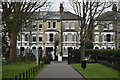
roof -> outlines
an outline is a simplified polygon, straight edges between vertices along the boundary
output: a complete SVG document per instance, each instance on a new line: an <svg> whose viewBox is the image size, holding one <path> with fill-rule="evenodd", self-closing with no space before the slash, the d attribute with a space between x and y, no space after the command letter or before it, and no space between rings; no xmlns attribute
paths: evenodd
<svg viewBox="0 0 120 80"><path fill-rule="evenodd" d="M112 11L108 11L104 13L96 20L105 21L116 21L116 16L117 18L117 20L120 21L120 13L118 12Z"/></svg>
<svg viewBox="0 0 120 80"><path fill-rule="evenodd" d="M40 19L41 20L45 20L43 19L48 20L52 20L50 19L55 20L60 20L60 17L63 19L61 20L77 20L78 19L77 15L76 15L72 13L67 11L68 12L63 12L61 16L60 15L60 12L58 11L52 11L48 12L46 11L42 11L40 12L35 12L32 16L32 18Z"/></svg>

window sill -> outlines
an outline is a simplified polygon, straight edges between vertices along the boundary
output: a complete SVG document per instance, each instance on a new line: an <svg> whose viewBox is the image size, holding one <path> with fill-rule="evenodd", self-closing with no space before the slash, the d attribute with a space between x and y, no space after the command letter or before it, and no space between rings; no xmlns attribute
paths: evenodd
<svg viewBox="0 0 120 80"><path fill-rule="evenodd" d="M72 28L70 29L74 29L76 28Z"/></svg>
<svg viewBox="0 0 120 80"><path fill-rule="evenodd" d="M66 28L64 29L68 29L70 28Z"/></svg>

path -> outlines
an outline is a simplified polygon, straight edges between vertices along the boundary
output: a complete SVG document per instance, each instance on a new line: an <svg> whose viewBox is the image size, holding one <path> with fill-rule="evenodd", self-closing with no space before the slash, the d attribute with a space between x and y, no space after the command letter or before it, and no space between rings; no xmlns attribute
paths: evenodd
<svg viewBox="0 0 120 80"><path fill-rule="evenodd" d="M72 68L72 66L67 64L68 63L63 62L59 63L60 62L51 62L51 64L47 65L46 68L45 68L34 78L77 78L75 80L78 78L79 78L79 80L82 80L80 79L84 80L86 79L83 79L83 78L77 71Z"/></svg>

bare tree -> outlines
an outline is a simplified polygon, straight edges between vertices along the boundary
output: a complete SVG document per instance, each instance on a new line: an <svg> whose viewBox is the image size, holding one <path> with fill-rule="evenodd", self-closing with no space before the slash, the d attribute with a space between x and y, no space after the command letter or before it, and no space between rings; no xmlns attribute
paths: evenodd
<svg viewBox="0 0 120 80"><path fill-rule="evenodd" d="M57 60L57 56L56 53L57 47L59 43L59 39L58 35L55 35L55 39L54 42L55 40L54 45L55 48L54 51L55 60Z"/></svg>
<svg viewBox="0 0 120 80"><path fill-rule="evenodd" d="M2 17L2 21L4 25L4 29L8 32L10 40L10 62L15 62L16 60L16 51L17 37L24 24L26 21L27 20L31 17L32 14L43 6L44 6L45 3L46 5L47 0L38 0L34 2L2 2L2 10L3 8Z"/></svg>
<svg viewBox="0 0 120 80"><path fill-rule="evenodd" d="M78 22L80 29L80 40L81 44L80 42L81 50L81 60L85 59L85 44L88 38L89 32L91 32L96 26L97 25L101 22L100 21L96 21L104 11L108 8L112 6L112 3L106 2L99 2L96 0L92 1L92 2L89 0L82 0L81 2L77 0L75 1L71 1L71 5L76 14L77 16L78 14Z"/></svg>

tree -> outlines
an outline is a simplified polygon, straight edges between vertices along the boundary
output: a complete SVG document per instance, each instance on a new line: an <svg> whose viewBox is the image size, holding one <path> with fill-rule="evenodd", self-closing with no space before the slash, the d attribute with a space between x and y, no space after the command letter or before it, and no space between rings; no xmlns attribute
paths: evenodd
<svg viewBox="0 0 120 80"><path fill-rule="evenodd" d="M55 61L57 59L56 50L59 43L59 39L58 35L55 35L55 40L54 47L55 47L54 51Z"/></svg>
<svg viewBox="0 0 120 80"><path fill-rule="evenodd" d="M15 62L16 60L16 51L17 37L20 31L26 22L26 20L28 20L32 15L32 14L43 6L44 6L45 3L46 5L47 0L38 0L35 2L2 2L2 10L3 8L2 16L2 20L4 27L4 29L8 32L10 40L10 62Z"/></svg>
<svg viewBox="0 0 120 80"><path fill-rule="evenodd" d="M91 32L96 26L97 25L101 22L100 21L96 21L103 12L104 11L108 8L111 7L112 3L104 2L98 2L98 0L91 1L87 0L82 0L81 2L77 0L75 1L71 1L71 5L73 9L78 17L78 22L80 29L80 40L81 44L80 42L81 50L81 59L83 60L85 57L85 44L88 38L89 32Z"/></svg>

